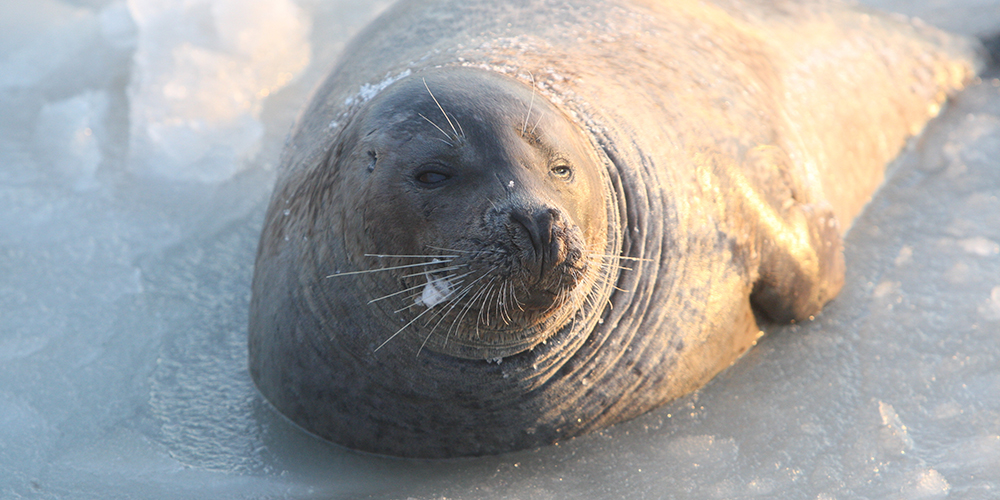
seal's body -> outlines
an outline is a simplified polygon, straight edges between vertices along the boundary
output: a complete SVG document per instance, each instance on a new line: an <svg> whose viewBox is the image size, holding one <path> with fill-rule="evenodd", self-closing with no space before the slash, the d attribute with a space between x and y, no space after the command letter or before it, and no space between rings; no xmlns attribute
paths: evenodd
<svg viewBox="0 0 1000 500"><path fill-rule="evenodd" d="M551 442L631 418L701 386L753 345L760 334L752 308L776 321L807 320L838 292L844 276L840 237L881 182L886 165L952 93L974 74L975 56L962 40L828 2L654 2L495 2L466 0L402 2L360 34L302 114L288 144L258 250L250 318L250 370L263 395L292 420L321 436L357 449L403 456L437 457L497 453Z"/></svg>

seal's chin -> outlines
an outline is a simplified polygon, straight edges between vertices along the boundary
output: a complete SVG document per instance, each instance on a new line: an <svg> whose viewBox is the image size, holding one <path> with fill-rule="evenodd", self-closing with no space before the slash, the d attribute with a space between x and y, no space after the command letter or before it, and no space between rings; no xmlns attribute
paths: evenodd
<svg viewBox="0 0 1000 500"><path fill-rule="evenodd" d="M588 270L578 253L572 261L564 262L552 269L543 269L540 278L533 284L515 289L514 296L520 310L533 319L544 319L539 317L550 313L565 303L582 281ZM529 270L525 270L526 275Z"/></svg>

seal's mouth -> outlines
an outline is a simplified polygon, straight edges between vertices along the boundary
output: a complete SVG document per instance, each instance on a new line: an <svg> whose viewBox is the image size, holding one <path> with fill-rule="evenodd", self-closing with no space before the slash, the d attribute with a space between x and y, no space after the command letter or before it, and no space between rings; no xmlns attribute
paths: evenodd
<svg viewBox="0 0 1000 500"><path fill-rule="evenodd" d="M471 342L489 344L498 338L537 327L556 314L564 304L572 299L575 289L584 281L588 268L579 229L558 221L558 215L547 220L543 215L542 222L533 225L510 217L500 231L492 231L502 237L489 241L483 238L469 239L449 245L455 253L434 260L421 272L413 272L409 281L404 283L406 289L414 290L414 305L430 319L429 326L440 325L435 331L445 329L451 339L467 339Z"/></svg>
<svg viewBox="0 0 1000 500"><path fill-rule="evenodd" d="M438 352L472 358L499 352L516 352L537 344L558 330L575 315L576 309L590 294L595 265L588 256L581 230L557 209L508 209L497 210L483 218L482 225L471 231L465 231L458 240L427 242L421 255L368 255L376 260L384 260L381 265L398 270L399 288L375 299L392 298L399 301L393 307L393 314L401 314L399 330L388 336L389 340L405 330L420 342L420 349L427 348Z"/></svg>
<svg viewBox="0 0 1000 500"><path fill-rule="evenodd" d="M514 296L518 303L519 308L528 315L535 315L547 313L561 306L586 275L587 267L582 257L582 253L575 249L558 260L556 266L544 266L536 277L533 270L528 268L522 268L521 275L523 286L515 288Z"/></svg>
<svg viewBox="0 0 1000 500"><path fill-rule="evenodd" d="M543 320L562 305L582 281L587 271L585 263L576 261L563 263L555 268L543 269L540 277L534 270L521 266L520 259L508 255L504 264L496 264L496 252L488 252L488 258L478 259L473 254L468 262L452 261L446 269L463 268L471 270L460 274L460 279L449 273L433 273L427 275L427 282L417 300L418 305L433 307L445 302L453 309L469 318L475 318L476 324L471 326L479 330L525 328Z"/></svg>

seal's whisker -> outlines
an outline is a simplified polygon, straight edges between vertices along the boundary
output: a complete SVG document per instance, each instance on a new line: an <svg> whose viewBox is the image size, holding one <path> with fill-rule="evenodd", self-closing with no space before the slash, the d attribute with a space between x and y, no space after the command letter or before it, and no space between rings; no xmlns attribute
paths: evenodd
<svg viewBox="0 0 1000 500"><path fill-rule="evenodd" d="M457 299L449 300L445 305L445 307L455 304L459 300L465 297L476 283L488 275L489 274L484 274L473 280L466 285L464 285L464 280L455 285L455 289L458 290L456 297ZM471 270L470 272L463 274L462 277L466 276L473 273ZM438 312L443 312L445 308L441 308ZM460 290L459 287L463 287ZM450 308L449 310L446 312L450 312Z"/></svg>
<svg viewBox="0 0 1000 500"><path fill-rule="evenodd" d="M372 352L376 352L379 350L399 334L411 325L418 320L425 314L433 310L433 308L429 308L419 314L408 322L394 333L377 347ZM449 295L455 292L451 291Z"/></svg>
<svg viewBox="0 0 1000 500"><path fill-rule="evenodd" d="M432 317L432 319L440 314L442 320L446 317L463 298L468 295L474 285L481 277L469 283L460 290L458 292L455 297L445 303L444 307L440 308ZM430 321L424 325L430 324Z"/></svg>
<svg viewBox="0 0 1000 500"><path fill-rule="evenodd" d="M505 300L501 300L499 304L500 306L500 316L504 323L509 326L513 321L510 317L508 310L508 305Z"/></svg>
<svg viewBox="0 0 1000 500"><path fill-rule="evenodd" d="M404 278L408 278L417 276L434 274L434 273L450 271L460 269L467 266L467 264L462 264L458 265L450 266L435 269L427 270L421 272L413 273L402 276Z"/></svg>
<svg viewBox="0 0 1000 500"><path fill-rule="evenodd" d="M459 286L463 283L462 279L469 275L474 273L474 271L468 271L468 272L458 275L453 275L446 277L445 278L445 279L452 280L462 280L454 284L455 287Z"/></svg>
<svg viewBox="0 0 1000 500"><path fill-rule="evenodd" d="M490 322L490 306L486 303L492 299L490 299L496 290L496 285L492 285L487 295L484 297L483 306L485 310L485 314L486 322L488 325Z"/></svg>
<svg viewBox="0 0 1000 500"><path fill-rule="evenodd" d="M434 260L427 262L417 263L386 267L382 268L365 270L336 273L325 277L328 278L362 274L394 270L419 267L436 264L444 264L450 262L450 260ZM433 272L449 270L449 268L443 268L432 271ZM453 266L453 268L462 267L460 266Z"/></svg>
<svg viewBox="0 0 1000 500"><path fill-rule="evenodd" d="M510 286L507 293L509 297L509 299L503 301L504 313L511 322L515 322L510 314L511 309L510 303L519 304L518 300L516 297L516 293L513 286Z"/></svg>
<svg viewBox="0 0 1000 500"><path fill-rule="evenodd" d="M524 311L523 305L517 297L517 296L512 290L511 295L512 299L516 306L522 311Z"/></svg>
<svg viewBox="0 0 1000 500"><path fill-rule="evenodd" d="M417 285L370 300L368 304L383 300L397 295L418 289L421 289L427 286L426 282ZM471 271L461 275L453 274L439 278L447 281L450 283L456 280L459 280L472 273ZM414 299L423 293L413 294L411 298ZM462 283L460 282L454 286L460 285Z"/></svg>
<svg viewBox="0 0 1000 500"><path fill-rule="evenodd" d="M459 257L458 255L427 255L411 254L413 255L405 254L363 254L367 257L384 258L420 258L443 259L453 259Z"/></svg>
<svg viewBox="0 0 1000 500"><path fill-rule="evenodd" d="M511 318L510 313L512 311L512 307L510 307L511 302L517 307L523 311L524 310L520 302L517 298L516 294L512 286L510 293L510 301L505 303L507 311L508 318ZM513 319L510 320L513 321Z"/></svg>
<svg viewBox="0 0 1000 500"><path fill-rule="evenodd" d="M504 280L500 285L497 291L496 299L495 304L496 311L495 316L506 324L509 324L507 320L504 316L504 304L506 292L506 289L509 285L509 280Z"/></svg>
<svg viewBox="0 0 1000 500"><path fill-rule="evenodd" d="M426 328L434 319L439 317L443 319L447 314L449 305L453 304L464 297L463 290L457 292L454 297L444 302L444 306L435 310L435 311L423 325ZM428 307L431 308L437 307L437 304Z"/></svg>
<svg viewBox="0 0 1000 500"><path fill-rule="evenodd" d="M437 328L453 309L467 294L471 287L471 283L470 286L465 288L464 294L463 292L447 303L451 305L446 312L444 307L439 310L434 314L440 316L440 318L431 329L424 339L416 354L418 356ZM424 326L425 326L431 322L429 320ZM446 337L445 344L448 342ZM431 319L433 320L433 315Z"/></svg>
<svg viewBox="0 0 1000 500"><path fill-rule="evenodd" d="M623 264L615 262L608 262L597 260L589 261L593 264L596 264L599 268L604 269L614 269L628 271L633 271L633 268Z"/></svg>
<svg viewBox="0 0 1000 500"><path fill-rule="evenodd" d="M556 296L556 298L554 302L554 306L563 303L563 301L567 300L567 297L569 294L563 291L560 291Z"/></svg>
<svg viewBox="0 0 1000 500"><path fill-rule="evenodd" d="M449 339L453 329L457 331L457 326L462 322L485 287L483 287L473 295L471 299L466 304L461 311L457 314L455 319L447 332L445 342Z"/></svg>
<svg viewBox="0 0 1000 500"><path fill-rule="evenodd" d="M529 135L534 135L535 131L540 123L544 116L545 115L540 113L538 118L533 126L529 132Z"/></svg>
<svg viewBox="0 0 1000 500"><path fill-rule="evenodd" d="M422 293L416 293L406 298L410 303L410 304L392 312L395 314L408 310L420 305L416 300Z"/></svg>
<svg viewBox="0 0 1000 500"><path fill-rule="evenodd" d="M427 248L434 250L449 252L463 253L468 254L475 253L477 252L472 251L453 249L438 247L428 245ZM459 256L455 256L456 258Z"/></svg>
<svg viewBox="0 0 1000 500"><path fill-rule="evenodd" d="M446 293L439 301L429 306L422 301L424 292L422 288L421 290L406 297L405 302L409 302L409 304L402 308L395 310L394 313L398 313L418 306L422 306L432 308L441 303L445 303L449 302L448 298L452 293ZM455 291L465 282L462 280L452 285L452 291ZM427 284L422 284L418 287L423 288L427 286ZM471 273L466 273L464 276Z"/></svg>
<svg viewBox="0 0 1000 500"><path fill-rule="evenodd" d="M654 262L654 259L633 257L607 254L588 253L587 257L594 257L608 259L615 259L636 261L649 262Z"/></svg>
<svg viewBox="0 0 1000 500"><path fill-rule="evenodd" d="M440 316L439 324L447 315L468 293L474 284L478 279L462 287L464 280L457 282L455 287L449 295L455 295L449 299L441 302L444 306L435 310L428 321L424 325L425 328L436 317ZM433 309L439 304L435 304L428 307L428 310ZM431 334L436 329L437 325L431 329ZM463 277L472 273L470 272L463 275ZM415 303L414 305L419 305Z"/></svg>
<svg viewBox="0 0 1000 500"><path fill-rule="evenodd" d="M530 115L532 111L533 103L535 96L535 83L533 75L530 71L529 75L531 79L531 88L532 92L527 113L525 117L522 125L521 134L522 138L524 137Z"/></svg>
<svg viewBox="0 0 1000 500"><path fill-rule="evenodd" d="M491 293L493 285L493 279L482 288L483 294L478 297L482 299L482 305L479 309L477 316L476 327L476 337L479 338L479 325L484 322L484 315L487 314L485 310L487 298L490 293Z"/></svg>
<svg viewBox="0 0 1000 500"><path fill-rule="evenodd" d="M595 294L591 293L584 298L584 302L588 308L593 309L595 309Z"/></svg>
<svg viewBox="0 0 1000 500"><path fill-rule="evenodd" d="M497 277L495 276L481 288L483 293L478 297L482 299L482 307L480 307L477 317L477 339L479 334L478 330L479 324L483 322L488 323L488 311L486 308L488 298L495 286L494 283Z"/></svg>
<svg viewBox="0 0 1000 500"><path fill-rule="evenodd" d="M522 312L526 312L523 306L519 300L517 299L516 294L511 294L513 300L512 300L517 308Z"/></svg>
<svg viewBox="0 0 1000 500"><path fill-rule="evenodd" d="M590 309L596 309L597 305L597 301L599 296L596 285L598 280L597 276L588 276L584 284L591 292L586 295L584 299Z"/></svg>
<svg viewBox="0 0 1000 500"><path fill-rule="evenodd" d="M452 139L451 136L446 133L443 129L434 122L419 112L418 115L419 116L425 120L433 126L439 131L443 134L444 134L446 138L451 139ZM454 147L454 146L449 143L450 146Z"/></svg>
<svg viewBox="0 0 1000 500"><path fill-rule="evenodd" d="M614 269L626 271L633 271L633 269L629 267L618 264L604 263L595 261L595 263L599 265L600 268L605 269Z"/></svg>
<svg viewBox="0 0 1000 500"><path fill-rule="evenodd" d="M417 355L420 353L433 333L441 323L461 301L461 300L465 298L472 289L475 283L487 276L489 274L484 274L466 285L456 296L445 305L447 309L446 311L444 306L438 310L434 315L440 315L440 318L425 338L423 342L418 350ZM445 343L447 343L447 338L446 336ZM449 329L449 336L450 334L450 327Z"/></svg>
<svg viewBox="0 0 1000 500"><path fill-rule="evenodd" d="M599 266L603 269L615 269L628 271L632 271L633 269L624 265L619 262L620 257L596 254L588 254L583 257L587 262L595 264ZM637 261L641 259L633 259Z"/></svg>
<svg viewBox="0 0 1000 500"><path fill-rule="evenodd" d="M420 284L395 292L376 298L369 300L366 304L371 304L391 297L411 291L422 288L426 286L426 284ZM415 293L414 297L417 295Z"/></svg>
<svg viewBox="0 0 1000 500"><path fill-rule="evenodd" d="M446 120L451 127L455 134L456 138L460 136L452 121L448 115L439 102L430 90L427 84L425 79L423 79L424 86L446 119Z"/></svg>
<svg viewBox="0 0 1000 500"><path fill-rule="evenodd" d="M497 290L497 297L494 306L496 312L495 316L503 320L502 312L501 305L502 307L503 296L504 290L507 285L508 281L504 279L500 284L499 288Z"/></svg>
<svg viewBox="0 0 1000 500"><path fill-rule="evenodd" d="M480 307L477 317L476 328L476 337L480 339L479 326L483 319L484 310L487 308L487 302L489 294L492 292L494 286L493 283L499 277L495 276L482 288L483 293L479 296L482 298L482 307ZM488 320L488 311L487 313L487 322Z"/></svg>
<svg viewBox="0 0 1000 500"><path fill-rule="evenodd" d="M592 262L596 263L603 269L615 269L623 271L633 271L632 268L615 263L604 262L597 259L593 259ZM631 290L627 290L612 284L611 287L620 292L627 293ZM591 287L597 284L597 279L596 276L585 285ZM648 259L643 259L633 258L633 260L650 260Z"/></svg>
<svg viewBox="0 0 1000 500"><path fill-rule="evenodd" d="M500 306L502 299L502 292L505 282L506 281L501 281L494 289L490 299L491 304L490 305L493 310L493 318L494 322L497 318L501 317L500 312Z"/></svg>
<svg viewBox="0 0 1000 500"><path fill-rule="evenodd" d="M509 280L505 283L508 285L505 289L505 294L501 298L499 302L500 310L500 316L508 326L514 320L509 316L508 308L506 296L513 294L511 285L509 287Z"/></svg>
<svg viewBox="0 0 1000 500"><path fill-rule="evenodd" d="M564 280L564 276L560 275L557 282L556 289L560 291L557 295L557 299L562 298L558 296L561 295L563 290L562 285Z"/></svg>

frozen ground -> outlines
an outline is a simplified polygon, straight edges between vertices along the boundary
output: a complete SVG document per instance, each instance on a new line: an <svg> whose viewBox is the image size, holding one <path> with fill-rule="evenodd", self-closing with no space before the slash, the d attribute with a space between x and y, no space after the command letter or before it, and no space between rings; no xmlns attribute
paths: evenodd
<svg viewBox="0 0 1000 500"><path fill-rule="evenodd" d="M278 150L304 95L328 67L345 40L385 5L381 2L359 5L347 0L0 0L0 498L80 499L151 498L788 498L798 499L925 498L1000 498L1000 81L990 77L961 95L900 160L894 175L855 225L847 241L848 278L844 291L813 324L775 328L750 354L700 392L634 421L560 445L492 458L439 462L404 461L357 454L312 438L290 425L262 402L245 372L245 323L253 254ZM884 8L921 16L931 23L968 34L1000 31L1000 4L995 0L872 0Z"/></svg>

